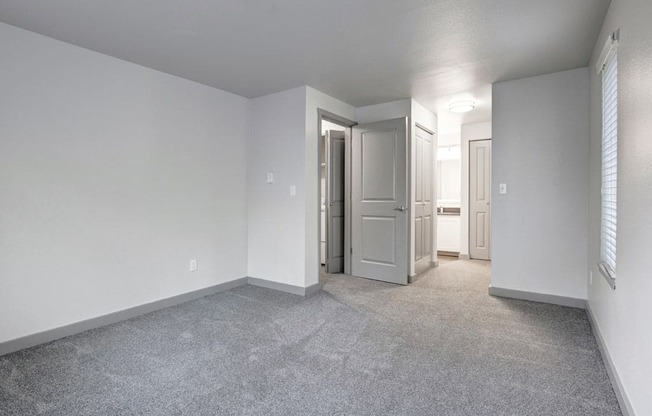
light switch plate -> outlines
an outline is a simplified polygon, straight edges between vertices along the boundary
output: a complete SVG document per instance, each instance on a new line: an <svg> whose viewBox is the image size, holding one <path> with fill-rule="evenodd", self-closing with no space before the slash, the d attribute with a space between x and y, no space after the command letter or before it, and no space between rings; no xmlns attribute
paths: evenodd
<svg viewBox="0 0 652 416"><path fill-rule="evenodd" d="M499 186L499 193L502 194L506 194L507 192L507 184L505 183L500 183Z"/></svg>
<svg viewBox="0 0 652 416"><path fill-rule="evenodd" d="M290 185L290 196L296 196L296 186L292 185L291 187Z"/></svg>
<svg viewBox="0 0 652 416"><path fill-rule="evenodd" d="M270 184L274 182L274 174L272 172L268 172L267 174L266 172L266 183Z"/></svg>

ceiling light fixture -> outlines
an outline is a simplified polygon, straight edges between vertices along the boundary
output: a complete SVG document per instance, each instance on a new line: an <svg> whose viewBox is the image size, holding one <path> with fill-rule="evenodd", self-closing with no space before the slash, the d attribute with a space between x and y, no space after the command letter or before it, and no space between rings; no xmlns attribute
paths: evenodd
<svg viewBox="0 0 652 416"><path fill-rule="evenodd" d="M474 101L470 100L463 100L459 101L451 102L449 108L450 111L456 113L461 113L468 112L474 109L475 105Z"/></svg>

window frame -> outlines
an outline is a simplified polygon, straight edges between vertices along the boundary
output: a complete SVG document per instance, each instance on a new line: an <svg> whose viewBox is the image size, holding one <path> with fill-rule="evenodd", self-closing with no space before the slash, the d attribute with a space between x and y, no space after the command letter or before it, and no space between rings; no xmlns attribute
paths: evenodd
<svg viewBox="0 0 652 416"><path fill-rule="evenodd" d="M602 99L601 112L602 127L601 138L601 186L600 237L600 255L598 265L599 270L612 289L616 288L617 233L617 194L618 186L617 182L618 162L618 99L617 58L618 32L616 30L609 38L603 49L598 62L597 70L601 77L601 95Z"/></svg>

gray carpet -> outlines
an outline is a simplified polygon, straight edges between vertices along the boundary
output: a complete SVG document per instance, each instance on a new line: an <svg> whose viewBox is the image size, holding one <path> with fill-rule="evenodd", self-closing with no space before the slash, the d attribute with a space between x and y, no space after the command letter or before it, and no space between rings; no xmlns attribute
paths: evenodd
<svg viewBox="0 0 652 416"><path fill-rule="evenodd" d="M0 357L0 415L481 415L621 415L584 310L491 297L487 295L489 266L482 262L452 261L418 278L414 284L404 287L344 276L327 276L324 291L308 298L248 286L211 296L119 323Z"/></svg>

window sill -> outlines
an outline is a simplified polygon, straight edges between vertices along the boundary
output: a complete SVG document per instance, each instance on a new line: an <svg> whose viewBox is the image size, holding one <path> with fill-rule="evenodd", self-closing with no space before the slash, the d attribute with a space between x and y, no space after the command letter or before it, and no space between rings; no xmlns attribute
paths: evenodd
<svg viewBox="0 0 652 416"><path fill-rule="evenodd" d="M615 276L612 276L611 274L604 265L603 263L599 262L598 264L598 268L600 272L607 282L613 291L614 290L616 289L616 281Z"/></svg>

